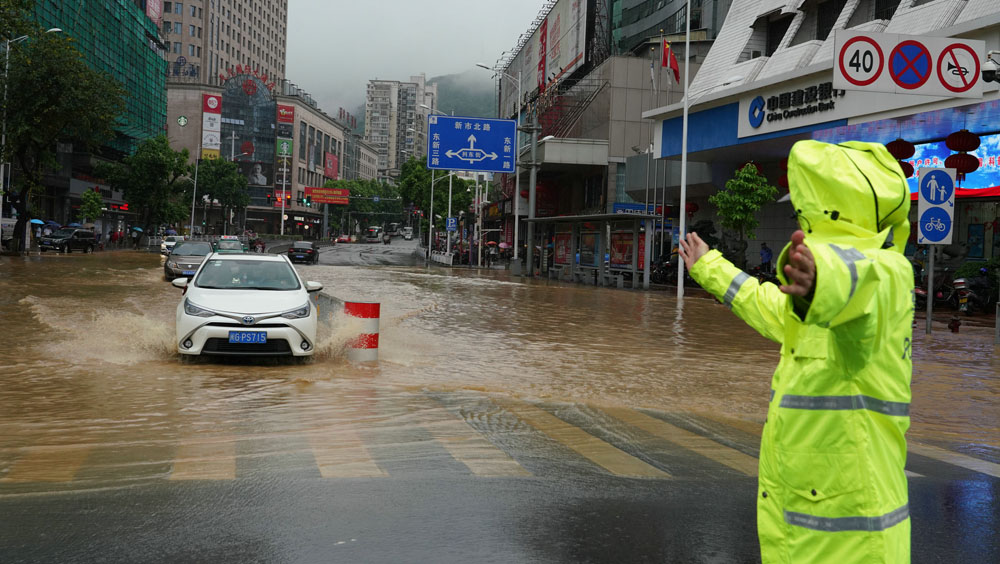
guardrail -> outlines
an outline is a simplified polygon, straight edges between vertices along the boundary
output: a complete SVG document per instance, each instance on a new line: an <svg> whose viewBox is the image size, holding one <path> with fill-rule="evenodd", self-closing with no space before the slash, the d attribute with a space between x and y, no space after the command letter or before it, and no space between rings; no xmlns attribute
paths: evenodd
<svg viewBox="0 0 1000 564"><path fill-rule="evenodd" d="M453 263L455 254L446 252L432 251L431 254L431 260L435 262L449 266L453 266Z"/></svg>

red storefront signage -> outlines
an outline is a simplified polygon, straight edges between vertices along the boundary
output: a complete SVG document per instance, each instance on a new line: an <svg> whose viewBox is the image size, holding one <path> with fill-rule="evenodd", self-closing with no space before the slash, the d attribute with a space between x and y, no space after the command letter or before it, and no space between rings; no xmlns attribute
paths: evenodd
<svg viewBox="0 0 1000 564"><path fill-rule="evenodd" d="M322 203L338 205L345 205L349 204L349 199L350 193L349 189L345 189L318 187L305 187L305 193L307 197L311 197L313 203Z"/></svg>
<svg viewBox="0 0 1000 564"><path fill-rule="evenodd" d="M295 110L294 106L281 105L277 105L277 123L294 123L294 116Z"/></svg>
<svg viewBox="0 0 1000 564"><path fill-rule="evenodd" d="M221 114L222 109L221 106L221 96L212 94L203 94L203 113Z"/></svg>
<svg viewBox="0 0 1000 564"><path fill-rule="evenodd" d="M324 176L336 180L338 176L339 163L338 158L335 154L326 152L324 162Z"/></svg>
<svg viewBox="0 0 1000 564"><path fill-rule="evenodd" d="M561 264L566 265L571 264L572 259L570 255L571 253L571 234L567 233L559 233L555 235L555 240L554 245L555 249L554 262L557 264Z"/></svg>

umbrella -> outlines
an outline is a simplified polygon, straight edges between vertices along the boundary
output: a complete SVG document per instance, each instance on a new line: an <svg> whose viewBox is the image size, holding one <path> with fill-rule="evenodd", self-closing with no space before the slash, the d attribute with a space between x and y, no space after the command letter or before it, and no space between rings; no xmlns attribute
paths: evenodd
<svg viewBox="0 0 1000 564"><path fill-rule="evenodd" d="M499 247L504 249L512 247L511 246L511 245L505 242L501 242L499 245Z"/></svg>
<svg viewBox="0 0 1000 564"><path fill-rule="evenodd" d="M45 222L41 221L43 220L35 219L31 219L30 222L31 224L40 225L45 225Z"/></svg>
<svg viewBox="0 0 1000 564"><path fill-rule="evenodd" d="M490 246L496 245L498 244L494 241L489 241L485 243L485 245Z"/></svg>
<svg viewBox="0 0 1000 564"><path fill-rule="evenodd" d="M78 222L74 222L69 224L68 223L67 227L82 227L81 224L77 223Z"/></svg>
<svg viewBox="0 0 1000 564"><path fill-rule="evenodd" d="M165 234L170 235L175 235L177 234L176 230L172 229L167 229L169 230L166 230Z"/></svg>
<svg viewBox="0 0 1000 564"><path fill-rule="evenodd" d="M132 227L132 229L139 232L143 232L143 229L139 227L135 226L137 227Z"/></svg>
<svg viewBox="0 0 1000 564"><path fill-rule="evenodd" d="M60 226L61 224L58 223L53 220L49 220L44 222L45 224L50 225Z"/></svg>

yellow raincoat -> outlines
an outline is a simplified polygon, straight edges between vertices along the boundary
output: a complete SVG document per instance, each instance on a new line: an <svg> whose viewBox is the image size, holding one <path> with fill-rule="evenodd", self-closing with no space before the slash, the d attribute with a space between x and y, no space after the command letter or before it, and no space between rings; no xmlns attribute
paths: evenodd
<svg viewBox="0 0 1000 564"><path fill-rule="evenodd" d="M791 201L816 262L815 290L809 300L789 297L772 284L760 284L712 250L691 268L692 277L762 335L782 345L780 361L772 379L771 399L761 444L757 503L758 530L763 562L789 564L908 563L910 559L910 526L905 461L910 399L913 271L902 252L908 237L909 190L897 162L881 144L850 142L835 145L802 140L793 146L788 164ZM787 245L776 262L780 279L787 284L782 271L790 250Z"/></svg>

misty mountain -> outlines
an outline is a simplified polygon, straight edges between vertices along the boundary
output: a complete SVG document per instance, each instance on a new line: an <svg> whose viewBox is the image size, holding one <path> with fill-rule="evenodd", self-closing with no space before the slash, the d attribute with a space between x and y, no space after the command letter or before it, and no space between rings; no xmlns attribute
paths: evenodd
<svg viewBox="0 0 1000 564"><path fill-rule="evenodd" d="M446 75L429 79L429 83L438 85L438 96L437 109L450 115L454 110L454 115L459 116L490 118L496 117L496 106L495 89L496 85L489 72L477 68L457 74Z"/></svg>

